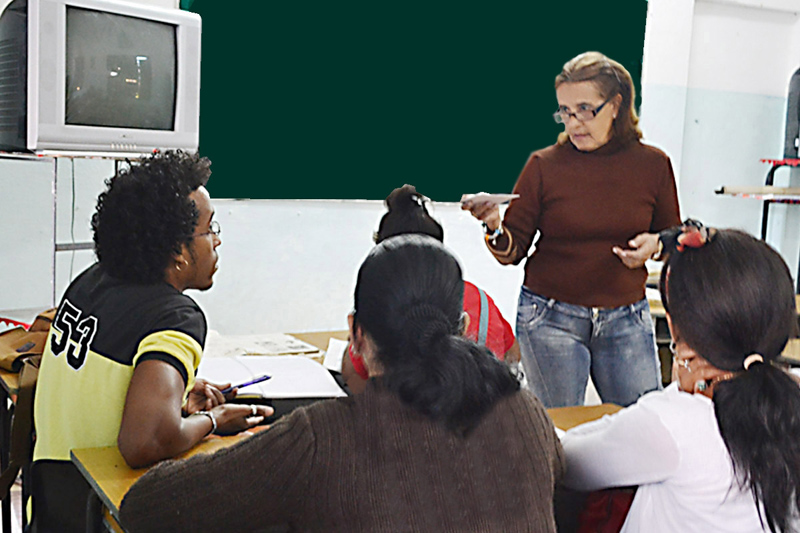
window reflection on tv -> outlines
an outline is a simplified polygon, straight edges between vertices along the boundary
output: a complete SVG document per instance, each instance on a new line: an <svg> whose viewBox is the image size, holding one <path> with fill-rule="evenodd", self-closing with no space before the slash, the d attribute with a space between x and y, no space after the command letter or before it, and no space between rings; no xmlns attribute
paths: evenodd
<svg viewBox="0 0 800 533"><path fill-rule="evenodd" d="M73 7L67 7L67 14L65 124L164 130L174 130L176 79L176 42L175 27L169 24Z"/></svg>

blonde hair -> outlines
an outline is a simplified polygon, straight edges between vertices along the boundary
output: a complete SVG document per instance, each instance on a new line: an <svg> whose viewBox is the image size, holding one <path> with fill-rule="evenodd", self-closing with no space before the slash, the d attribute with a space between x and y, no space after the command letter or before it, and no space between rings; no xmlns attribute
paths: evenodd
<svg viewBox="0 0 800 533"><path fill-rule="evenodd" d="M603 99L608 99L619 93L622 97L619 114L612 123L613 135L623 140L637 140L642 138L642 132L638 126L639 118L634 108L633 103L635 99L635 89L632 78L627 70L619 63L598 52L590 51L581 54L565 63L560 74L555 79L555 89L565 83L574 83L588 81L593 82ZM566 132L560 132L558 139L558 144L565 144L569 138Z"/></svg>

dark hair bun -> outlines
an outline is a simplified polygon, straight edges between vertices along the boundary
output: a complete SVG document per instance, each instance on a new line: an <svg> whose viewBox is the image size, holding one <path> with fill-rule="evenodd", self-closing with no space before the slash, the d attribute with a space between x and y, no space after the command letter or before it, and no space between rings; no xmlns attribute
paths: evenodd
<svg viewBox="0 0 800 533"><path fill-rule="evenodd" d="M384 200L389 211L410 211L422 207L422 196L416 190L415 186L406 184L401 187L394 189L390 195Z"/></svg>
<svg viewBox="0 0 800 533"><path fill-rule="evenodd" d="M403 317L404 325L403 330L408 333L408 339L413 343L421 347L427 347L444 336L455 334L457 329L457 325L450 322L445 312L437 307L426 303L416 303L407 310Z"/></svg>

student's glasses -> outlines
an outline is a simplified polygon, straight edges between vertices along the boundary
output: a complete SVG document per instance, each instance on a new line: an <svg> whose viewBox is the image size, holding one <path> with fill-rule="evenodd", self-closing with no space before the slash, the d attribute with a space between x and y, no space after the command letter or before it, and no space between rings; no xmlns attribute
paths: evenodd
<svg viewBox="0 0 800 533"><path fill-rule="evenodd" d="M209 230L206 232L192 235L192 238L196 237L200 237L208 235L220 236L221 232L221 227L219 223L215 220L209 224Z"/></svg>

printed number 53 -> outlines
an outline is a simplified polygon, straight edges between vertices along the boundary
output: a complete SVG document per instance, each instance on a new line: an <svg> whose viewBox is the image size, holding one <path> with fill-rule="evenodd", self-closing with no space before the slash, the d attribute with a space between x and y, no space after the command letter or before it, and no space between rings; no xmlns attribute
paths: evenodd
<svg viewBox="0 0 800 533"><path fill-rule="evenodd" d="M67 350L66 358L69 365L76 370L80 369L83 365L97 328L97 319L93 316L87 316L81 320L81 311L65 299L58 311L52 327L61 335L53 334L51 338L51 352L57 357Z"/></svg>

